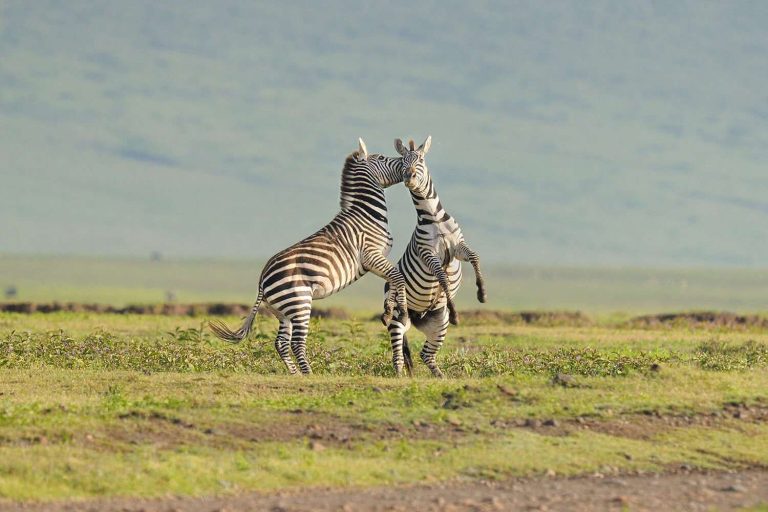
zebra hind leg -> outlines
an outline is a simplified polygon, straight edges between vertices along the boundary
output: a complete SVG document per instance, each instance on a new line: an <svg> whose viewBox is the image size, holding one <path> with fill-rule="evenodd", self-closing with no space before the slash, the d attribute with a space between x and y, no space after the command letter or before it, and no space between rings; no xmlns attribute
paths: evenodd
<svg viewBox="0 0 768 512"><path fill-rule="evenodd" d="M389 332L393 356L393 366L397 377L403 376L404 363L405 365L403 345L406 331L409 327L410 322L401 318L403 317L399 317L390 322L387 327ZM411 374L410 367L409 369L409 374Z"/></svg>
<svg viewBox="0 0 768 512"><path fill-rule="evenodd" d="M307 355L306 339L308 334L310 314L307 309L306 313L292 319L292 327L291 348L299 368L302 374L311 374L311 367L308 360Z"/></svg>
<svg viewBox="0 0 768 512"><path fill-rule="evenodd" d="M421 359L432 372L433 376L440 378L445 377L437 364L436 360L436 356L441 347L446 336L449 323L449 316L447 308L443 307L438 310L431 311L420 325L416 325L426 336L426 340L420 354Z"/></svg>
<svg viewBox="0 0 768 512"><path fill-rule="evenodd" d="M296 374L297 369L291 357L290 343L292 336L292 325L290 320L286 319L280 321L278 334L275 340L275 347L278 353L290 374Z"/></svg>
<svg viewBox="0 0 768 512"><path fill-rule="evenodd" d="M410 349L408 342L407 335L403 334L403 351L405 366L409 377L413 377L413 370L414 370L412 357Z"/></svg>

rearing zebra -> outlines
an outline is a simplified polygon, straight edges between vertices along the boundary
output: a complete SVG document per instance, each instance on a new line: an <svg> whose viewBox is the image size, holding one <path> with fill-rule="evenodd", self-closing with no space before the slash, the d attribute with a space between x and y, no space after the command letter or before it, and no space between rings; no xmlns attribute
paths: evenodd
<svg viewBox="0 0 768 512"><path fill-rule="evenodd" d="M480 302L485 302L486 296L483 279L479 266L479 257L466 243L458 223L443 208L434 186L424 158L431 145L431 136L424 143L416 150L412 139L407 149L399 138L395 140L395 149L402 155L404 170L404 183L409 190L416 209L418 222L407 248L397 265L405 278L407 299L410 315L395 318L387 324L393 352L393 364L398 377L402 374L404 362L412 375L412 364L406 333L412 324L427 336L420 354L421 358L436 377L444 376L436 363L436 354L445 339L449 322L454 325L459 321L453 301L461 281L461 260L472 263L476 277L477 297Z"/></svg>
<svg viewBox="0 0 768 512"><path fill-rule="evenodd" d="M280 324L275 343L277 351L291 374L297 373L290 354L291 350L302 373L312 373L306 354L306 341L313 299L323 298L339 291L370 271L385 279L392 292L388 295L383 318L391 319L395 302L401 315L407 315L405 282L400 271L387 259L393 240L388 228L387 211L384 188L403 181L403 159L368 153L364 143L360 138L358 150L347 157L342 173L340 211L331 222L312 235L271 257L261 272L258 295L253 307L238 331L231 331L222 321L210 321L210 327L219 338L235 343L243 340L249 333L258 310L263 305L279 319Z"/></svg>

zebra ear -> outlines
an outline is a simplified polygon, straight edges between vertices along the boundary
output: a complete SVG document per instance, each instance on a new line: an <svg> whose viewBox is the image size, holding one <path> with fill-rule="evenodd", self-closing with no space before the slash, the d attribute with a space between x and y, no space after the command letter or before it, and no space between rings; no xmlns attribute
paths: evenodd
<svg viewBox="0 0 768 512"><path fill-rule="evenodd" d="M368 157L368 152L365 144L362 138L358 138L359 142L358 156L362 159L367 159Z"/></svg>
<svg viewBox="0 0 768 512"><path fill-rule="evenodd" d="M406 156L407 150L403 144L402 140L398 138L394 141L395 148L398 153L402 156Z"/></svg>
<svg viewBox="0 0 768 512"><path fill-rule="evenodd" d="M427 154L431 145L431 134L420 147L419 145L418 151L422 154L422 156Z"/></svg>

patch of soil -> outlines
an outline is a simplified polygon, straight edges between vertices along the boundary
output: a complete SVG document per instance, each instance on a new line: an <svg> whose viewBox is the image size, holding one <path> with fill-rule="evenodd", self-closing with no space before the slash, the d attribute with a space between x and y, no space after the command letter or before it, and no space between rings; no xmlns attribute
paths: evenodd
<svg viewBox="0 0 768 512"><path fill-rule="evenodd" d="M706 311L669 313L639 316L628 321L629 326L655 328L664 326L673 327L724 327L728 328L745 327L768 328L768 318L755 315L740 315L728 312Z"/></svg>
<svg viewBox="0 0 768 512"><path fill-rule="evenodd" d="M472 481L455 481L423 486L394 486L365 489L317 489L271 494L250 493L224 497L137 499L127 498L46 503L45 505L0 503L0 512L43 511L166 512L240 512L260 510L276 512L384 511L459 512L486 512L512 510L526 510L591 512L597 510L667 511L672 510L736 510L768 502L768 472L744 471L731 473L722 472L633 475L605 478L599 475L574 478L545 477L507 480L500 482Z"/></svg>
<svg viewBox="0 0 768 512"><path fill-rule="evenodd" d="M587 430L619 437L647 440L675 428L698 427L710 428L737 427L741 424L754 423L764 423L768 421L768 405L733 402L724 405L722 409L708 413L686 414L664 414L654 411L649 411L645 414L625 415L615 418L597 418L581 417L565 420L549 419L545 420L533 419L519 419L511 422L493 421L491 425L500 428L524 428L543 435L564 436L583 430Z"/></svg>
<svg viewBox="0 0 768 512"><path fill-rule="evenodd" d="M112 451L120 450L122 445L148 444L158 449L170 449L185 445L210 446L232 449L247 448L251 443L305 440L329 447L349 447L352 443L415 438L449 440L468 432L459 424L434 424L418 421L408 425L392 424L366 424L350 423L336 416L308 411L295 410L290 412L274 415L257 422L224 422L210 425L193 423L177 417L158 412L130 411L119 416L118 421L103 428L69 434L41 433L26 434L20 437L0 436L0 445L25 445L67 443L75 443L99 450Z"/></svg>

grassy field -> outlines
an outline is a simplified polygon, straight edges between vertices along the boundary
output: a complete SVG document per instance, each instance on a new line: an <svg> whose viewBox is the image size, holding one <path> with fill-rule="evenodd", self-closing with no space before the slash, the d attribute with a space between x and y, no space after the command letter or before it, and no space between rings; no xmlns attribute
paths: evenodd
<svg viewBox="0 0 768 512"><path fill-rule="evenodd" d="M577 268L483 264L490 299L487 307L499 309L579 309L598 313L629 312L655 312L701 308L748 312L768 310L768 272L761 269L653 269L631 268ZM97 302L118 305L133 303L156 303L165 301L167 292L171 292L179 302L216 301L250 303L254 300L263 262L240 260L165 260L71 257L0 255L0 292L13 284L19 292L14 300L39 302L56 301ZM343 292L317 303L319 307L337 306L370 313L381 309L383 281L368 274ZM464 267L468 276L457 299L459 307L466 309L482 306L476 301L469 265Z"/></svg>
<svg viewBox="0 0 768 512"><path fill-rule="evenodd" d="M729 329L674 327L639 329L607 317L591 327L518 325L470 321L452 330L439 359L449 379L433 380L421 364L414 379L393 379L387 339L376 322L313 320L309 348L315 374L309 377L285 376L272 345L276 322L261 318L248 341L234 346L215 341L202 326L204 319L84 314L23 315L0 313L0 497L16 501L99 496L207 495L316 486L354 486L441 481L448 479L503 479L511 476L609 474L686 470L764 468L768 463L768 444L756 442L768 435L768 331L755 328Z"/></svg>

